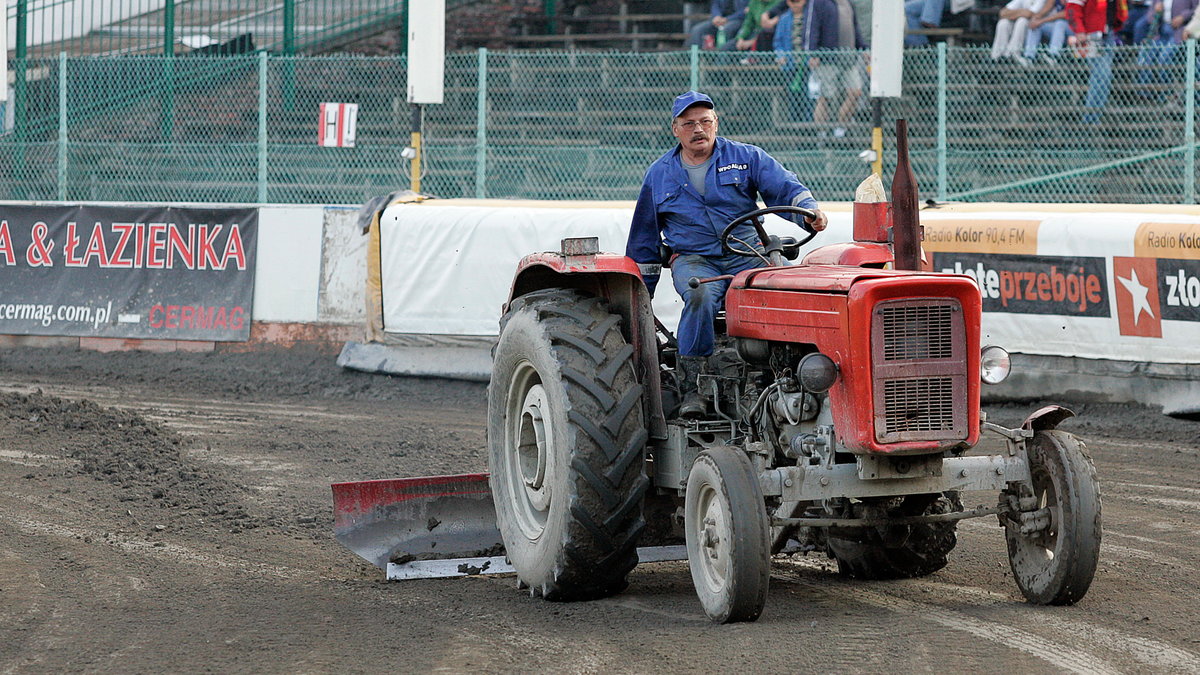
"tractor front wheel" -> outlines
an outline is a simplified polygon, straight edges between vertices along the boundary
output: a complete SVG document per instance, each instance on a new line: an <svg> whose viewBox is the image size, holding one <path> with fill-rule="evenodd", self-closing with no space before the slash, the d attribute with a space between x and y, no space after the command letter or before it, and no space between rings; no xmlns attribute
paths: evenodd
<svg viewBox="0 0 1200 675"><path fill-rule="evenodd" d="M647 438L641 403L642 388L634 374L633 351L621 335L620 316L610 313L602 300L571 290L556 289L532 293L514 300L501 322L500 338L493 353L493 373L489 388L488 440L492 490L499 527L508 556L523 586L549 600L584 600L608 596L624 590L628 574L637 563L636 543L644 528L643 503L648 484L644 468L644 448Z"/></svg>
<svg viewBox="0 0 1200 675"><path fill-rule="evenodd" d="M1027 445L1032 482L1033 504L1042 519L1041 527L1023 533L1021 524L1012 518L1004 518L1010 565L1019 588L1030 603L1047 605L1069 605L1081 599L1090 587L1098 562L1102 534L1100 493L1095 468L1082 443L1070 433L1056 430L1038 431Z"/></svg>
<svg viewBox="0 0 1200 675"><path fill-rule="evenodd" d="M750 462L743 452L731 447L714 447L700 454L692 466L686 488L684 516L688 558L695 589L707 616L716 623L752 621L759 617L765 605L770 571L770 530L761 489Z"/></svg>

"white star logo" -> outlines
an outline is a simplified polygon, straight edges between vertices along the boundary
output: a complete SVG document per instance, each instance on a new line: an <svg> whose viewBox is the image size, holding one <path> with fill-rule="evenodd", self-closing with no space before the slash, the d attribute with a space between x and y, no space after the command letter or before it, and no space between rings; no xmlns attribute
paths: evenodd
<svg viewBox="0 0 1200 675"><path fill-rule="evenodd" d="M1118 277L1117 279L1125 288L1129 293L1133 302L1134 324L1136 325L1139 321L1140 316L1143 311L1153 319L1155 318L1148 299L1148 294L1149 288L1143 285L1138 278L1135 270L1130 269L1130 279Z"/></svg>

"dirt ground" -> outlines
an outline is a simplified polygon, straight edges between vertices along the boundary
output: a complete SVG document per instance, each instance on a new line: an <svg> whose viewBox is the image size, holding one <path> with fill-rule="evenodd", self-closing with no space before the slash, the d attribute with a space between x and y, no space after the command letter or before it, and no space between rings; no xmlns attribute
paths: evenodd
<svg viewBox="0 0 1200 675"><path fill-rule="evenodd" d="M1200 559L1200 422L1174 419L1134 406L1077 405L1079 417L1063 425L1085 439L1101 475L1105 530L1100 567L1088 597L1074 607L1046 608L1025 605L1010 575L996 519L965 520L950 566L926 579L862 583L842 578L820 557L775 560L767 609L758 623L714 627L702 616L685 562L639 565L626 593L600 602L557 604L528 597L510 577L394 582L338 545L331 535L330 482L485 470L485 386L432 379L406 379L341 371L331 356L311 353L199 354L108 353L22 348L0 351L0 673L119 672L715 672L1200 672L1200 632L1196 630ZM989 407L990 420L1015 425L1037 403ZM968 494L969 507L995 498Z"/></svg>

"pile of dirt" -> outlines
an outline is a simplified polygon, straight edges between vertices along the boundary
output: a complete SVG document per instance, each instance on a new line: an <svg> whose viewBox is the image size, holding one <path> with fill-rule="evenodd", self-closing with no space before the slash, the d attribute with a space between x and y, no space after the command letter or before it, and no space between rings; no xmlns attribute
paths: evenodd
<svg viewBox="0 0 1200 675"><path fill-rule="evenodd" d="M166 510L169 518L210 523L232 531L258 528L271 521L250 511L244 500L246 492L218 467L192 461L183 450L184 440L178 433L130 411L102 407L89 400L64 400L37 392L32 394L0 393L0 414L6 436L17 447L36 447L39 452L72 460L62 475L86 475L115 486L118 502L135 502L138 506Z"/></svg>

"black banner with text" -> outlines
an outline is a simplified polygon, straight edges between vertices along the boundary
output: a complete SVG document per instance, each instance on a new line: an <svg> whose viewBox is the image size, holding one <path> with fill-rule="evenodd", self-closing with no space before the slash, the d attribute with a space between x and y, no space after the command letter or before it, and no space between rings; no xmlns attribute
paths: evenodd
<svg viewBox="0 0 1200 675"><path fill-rule="evenodd" d="M0 334L232 341L249 339L258 223L258 209L167 207L122 207L89 205L55 206L0 205Z"/></svg>
<svg viewBox="0 0 1200 675"><path fill-rule="evenodd" d="M984 312L995 312L1104 317L1111 316L1105 258L1099 257L990 254L948 252L936 252L933 257L933 266L937 271L970 275L980 285Z"/></svg>

